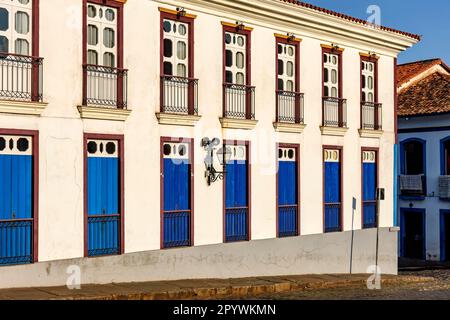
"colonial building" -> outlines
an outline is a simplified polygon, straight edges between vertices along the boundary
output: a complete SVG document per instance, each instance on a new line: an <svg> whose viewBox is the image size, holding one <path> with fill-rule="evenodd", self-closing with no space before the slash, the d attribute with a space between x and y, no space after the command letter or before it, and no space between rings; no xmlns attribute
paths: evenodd
<svg viewBox="0 0 450 320"><path fill-rule="evenodd" d="M441 59L433 59L405 64L398 67L399 109L398 114L400 152L399 163L400 174L399 181L399 220L401 229L400 248L400 255L405 258L436 261L450 261L450 125L450 69Z"/></svg>
<svg viewBox="0 0 450 320"><path fill-rule="evenodd" d="M9 287L65 284L67 266L80 266L82 283L191 278L203 278L287 274L364 272L378 262L383 273L397 273L397 231L394 227L394 147L396 136L395 71L397 54L419 41L419 36L381 26L299 2L283 0L198 0L184 1L154 0L0 0L0 265L0 287ZM375 190L384 187L385 199L377 204Z"/></svg>

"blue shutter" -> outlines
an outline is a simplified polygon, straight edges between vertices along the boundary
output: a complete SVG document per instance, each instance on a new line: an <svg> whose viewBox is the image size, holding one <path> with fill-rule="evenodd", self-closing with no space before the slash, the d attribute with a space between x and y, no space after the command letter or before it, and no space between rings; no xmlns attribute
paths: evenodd
<svg viewBox="0 0 450 320"><path fill-rule="evenodd" d="M325 174L324 180L325 204L325 232L341 231L340 211L341 213L341 173L340 150L325 150L324 174Z"/></svg>
<svg viewBox="0 0 450 320"><path fill-rule="evenodd" d="M190 226L191 222L190 183L190 177L191 173L189 147L189 143L167 143L163 146L171 151L166 154L162 153L163 161L163 188L164 192L163 207L163 247L172 247L187 246L191 244Z"/></svg>
<svg viewBox="0 0 450 320"><path fill-rule="evenodd" d="M278 233L279 237L294 236L298 235L298 172L295 154L296 150L291 148L279 148L278 169Z"/></svg>
<svg viewBox="0 0 450 320"><path fill-rule="evenodd" d="M232 149L233 156L226 165L225 192L225 241L237 241L248 240L248 183L247 179L248 163L246 156L246 146L225 146L228 148Z"/></svg>
<svg viewBox="0 0 450 320"><path fill-rule="evenodd" d="M33 191L32 187L33 175L32 137L20 137L4 136L2 137L6 143L3 150L0 151L0 265L5 264L11 264L30 263L33 261L32 254L33 232ZM18 148L18 140L26 141L29 143L24 147Z"/></svg>
<svg viewBox="0 0 450 320"><path fill-rule="evenodd" d="M376 153L373 151L363 151L363 184L362 193L363 201L363 228L372 228L377 226L376 218L376 213L377 207L376 198L377 178L377 174Z"/></svg>
<svg viewBox="0 0 450 320"><path fill-rule="evenodd" d="M96 152L92 153L88 153L87 165L88 211L88 255L91 256L114 254L120 253L120 236L121 214L119 208L119 203L120 187L118 145L117 141L91 140L92 142L97 144L98 148ZM108 154L105 147L100 149L101 144L105 145L112 142L116 147L115 152Z"/></svg>

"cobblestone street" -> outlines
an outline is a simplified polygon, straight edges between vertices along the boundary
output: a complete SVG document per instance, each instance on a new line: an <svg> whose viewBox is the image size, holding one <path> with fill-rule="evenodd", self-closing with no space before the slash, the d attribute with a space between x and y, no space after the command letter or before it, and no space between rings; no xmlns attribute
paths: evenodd
<svg viewBox="0 0 450 320"><path fill-rule="evenodd" d="M341 288L321 289L297 291L282 293L278 293L248 297L243 299L263 299L286 300L314 300L318 299L323 300L394 300L450 300L450 269L445 270L405 271L399 273L399 275L404 275L430 277L434 278L434 281L419 283L414 283L398 285L384 285L378 290L370 290L363 286L352 286Z"/></svg>

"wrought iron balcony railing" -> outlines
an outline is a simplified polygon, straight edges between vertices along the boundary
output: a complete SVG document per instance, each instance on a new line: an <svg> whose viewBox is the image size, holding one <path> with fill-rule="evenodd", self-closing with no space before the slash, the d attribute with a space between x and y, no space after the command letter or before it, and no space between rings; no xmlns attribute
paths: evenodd
<svg viewBox="0 0 450 320"><path fill-rule="evenodd" d="M251 86L225 83L223 93L223 117L228 118L246 119L255 120L255 87Z"/></svg>
<svg viewBox="0 0 450 320"><path fill-rule="evenodd" d="M276 122L291 123L304 124L304 95L303 93L284 91L277 91L276 110Z"/></svg>
<svg viewBox="0 0 450 320"><path fill-rule="evenodd" d="M6 53L0 53L0 99L18 101L42 102L43 96L43 58Z"/></svg>
<svg viewBox="0 0 450 320"><path fill-rule="evenodd" d="M198 79L170 76L161 76L161 112L166 113L171 113L195 115L198 115Z"/></svg>
<svg viewBox="0 0 450 320"><path fill-rule="evenodd" d="M347 127L347 101L346 99L331 97L323 97L323 105L322 112L323 126L330 127L343 127L343 128Z"/></svg>
<svg viewBox="0 0 450 320"><path fill-rule="evenodd" d="M370 130L382 130L382 103L365 102L361 102L361 129Z"/></svg>
<svg viewBox="0 0 450 320"><path fill-rule="evenodd" d="M83 105L88 106L97 106L111 108L127 109L127 78L128 70L104 66L92 65L83 65Z"/></svg>

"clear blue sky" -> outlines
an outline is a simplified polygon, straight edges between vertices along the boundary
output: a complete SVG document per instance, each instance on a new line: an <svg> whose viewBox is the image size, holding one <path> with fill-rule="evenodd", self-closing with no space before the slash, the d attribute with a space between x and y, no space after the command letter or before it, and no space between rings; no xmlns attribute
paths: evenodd
<svg viewBox="0 0 450 320"><path fill-rule="evenodd" d="M369 5L378 5L381 10L381 25L417 34L422 35L422 41L418 44L399 55L399 63L403 63L418 60L433 58L441 58L448 64L450 64L450 0L302 0L305 2L363 19L367 19L369 15L366 12Z"/></svg>

